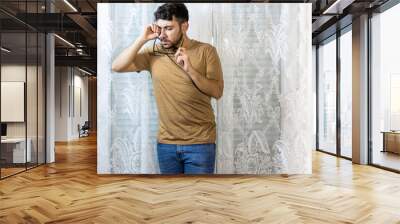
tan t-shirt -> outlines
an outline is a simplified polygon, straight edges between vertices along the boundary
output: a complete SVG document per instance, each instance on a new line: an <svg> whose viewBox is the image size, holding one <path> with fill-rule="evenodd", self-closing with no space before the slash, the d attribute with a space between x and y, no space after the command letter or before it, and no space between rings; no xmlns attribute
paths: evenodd
<svg viewBox="0 0 400 224"><path fill-rule="evenodd" d="M155 96L159 114L159 125L158 142L169 144L178 144L182 145L208 143L215 143L216 137L216 126L214 114L210 103L211 97L199 91L190 78L178 65L173 62L174 58L173 56L162 55L153 53L153 47L147 47L137 55L134 62L135 71L147 70L151 72L153 83ZM222 80L223 76L219 57L215 48L209 44L193 40L185 39L183 43L192 65L195 70L209 79L218 80Z"/></svg>

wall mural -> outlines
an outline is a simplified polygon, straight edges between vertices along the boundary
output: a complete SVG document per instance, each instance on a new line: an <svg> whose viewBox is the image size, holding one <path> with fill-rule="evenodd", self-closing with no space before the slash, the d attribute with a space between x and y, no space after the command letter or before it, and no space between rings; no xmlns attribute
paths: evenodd
<svg viewBox="0 0 400 224"><path fill-rule="evenodd" d="M216 4L196 4L186 4L189 12L189 37L213 45L216 49L220 57L224 80L224 92L221 99L211 101L216 119L217 130L215 174L311 174L311 153L313 147L312 94L311 47L311 4L232 4L228 3ZM160 4L126 3L98 3L98 47L98 174L155 174L160 173L157 157L158 114L150 72L117 73L111 71L111 65L114 58L140 35L145 25L153 22L153 13Z"/></svg>

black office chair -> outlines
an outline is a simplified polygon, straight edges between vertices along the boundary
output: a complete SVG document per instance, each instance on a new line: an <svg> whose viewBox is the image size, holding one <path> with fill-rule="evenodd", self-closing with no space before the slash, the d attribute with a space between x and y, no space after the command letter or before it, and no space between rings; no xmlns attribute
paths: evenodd
<svg viewBox="0 0 400 224"><path fill-rule="evenodd" d="M78 125L79 133L79 138L82 137L87 137L89 134L90 124L89 126L89 121L85 121L84 125L80 127L80 125Z"/></svg>

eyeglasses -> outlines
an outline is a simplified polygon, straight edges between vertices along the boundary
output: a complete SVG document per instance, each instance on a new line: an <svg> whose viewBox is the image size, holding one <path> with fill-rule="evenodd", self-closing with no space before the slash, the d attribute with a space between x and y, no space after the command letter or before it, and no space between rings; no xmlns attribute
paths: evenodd
<svg viewBox="0 0 400 224"><path fill-rule="evenodd" d="M181 69L183 70L183 68L179 65L177 63L173 57L174 57L176 52L179 48L183 46L183 43L184 39L182 34L179 41L180 43L178 47L174 46L170 49L166 49L164 48L160 45L156 45L156 42L158 38L155 39L153 43L153 50L152 54L155 56L162 56L167 55L170 60L177 66Z"/></svg>
<svg viewBox="0 0 400 224"><path fill-rule="evenodd" d="M152 52L154 56L160 56L167 55L169 57L173 57L178 49L179 48L183 46L183 35L182 35L179 41L180 43L178 47L176 46L171 47L173 48L168 49L164 48L160 45L157 45L156 43L158 38L155 39L153 43L153 50Z"/></svg>

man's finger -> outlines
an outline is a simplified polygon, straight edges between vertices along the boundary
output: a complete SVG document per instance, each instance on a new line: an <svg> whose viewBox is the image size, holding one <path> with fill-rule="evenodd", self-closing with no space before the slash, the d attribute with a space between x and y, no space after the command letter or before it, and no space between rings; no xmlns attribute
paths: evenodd
<svg viewBox="0 0 400 224"><path fill-rule="evenodd" d="M179 54L179 52L176 52L174 56L176 61L177 61Z"/></svg>
<svg viewBox="0 0 400 224"><path fill-rule="evenodd" d="M178 49L174 56L175 56L176 59L177 57L182 55L182 54Z"/></svg>
<svg viewBox="0 0 400 224"><path fill-rule="evenodd" d="M178 48L175 54L175 56L183 55L187 54L183 51L181 50L183 49Z"/></svg>
<svg viewBox="0 0 400 224"><path fill-rule="evenodd" d="M158 27L157 25L153 23L152 25L151 23L151 29L153 33L157 33L157 36L159 34Z"/></svg>
<svg viewBox="0 0 400 224"><path fill-rule="evenodd" d="M182 56L179 56L176 61L177 61L178 64L182 66L184 65L184 60Z"/></svg>
<svg viewBox="0 0 400 224"><path fill-rule="evenodd" d="M157 32L158 36L161 34L161 28L157 25L155 25L156 29L156 34Z"/></svg>

